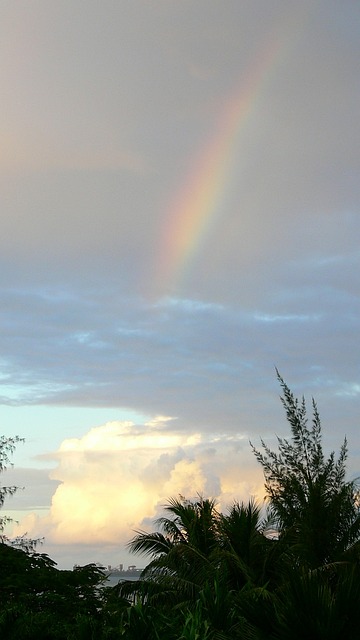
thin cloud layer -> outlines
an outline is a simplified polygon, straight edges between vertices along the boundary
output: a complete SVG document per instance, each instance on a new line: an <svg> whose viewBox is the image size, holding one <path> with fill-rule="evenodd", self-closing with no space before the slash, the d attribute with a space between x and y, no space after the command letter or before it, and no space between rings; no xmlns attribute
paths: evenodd
<svg viewBox="0 0 360 640"><path fill-rule="evenodd" d="M154 304L137 298L116 298L108 291L58 292L54 295L52 290L3 292L3 313L0 319L2 355L2 401L13 405L42 404L57 406L127 407L149 416L160 412L178 417L179 429L215 432L223 429L227 432L252 431L264 435L277 429L280 414L277 402L278 390L274 370L275 364L290 384L303 393L316 396L333 421L343 416L343 406L336 395L350 385L356 385L358 375L356 345L359 328L359 304L355 286L355 272L345 281L348 265L357 263L344 260L336 265L337 284L335 278L320 280L325 268L333 271L334 263L316 268L310 263L288 266L293 271L283 276L284 286L271 282L273 299L266 293L256 306L223 304L193 299L165 298ZM307 283L296 280L308 273ZM345 430L353 428L349 419Z"/></svg>

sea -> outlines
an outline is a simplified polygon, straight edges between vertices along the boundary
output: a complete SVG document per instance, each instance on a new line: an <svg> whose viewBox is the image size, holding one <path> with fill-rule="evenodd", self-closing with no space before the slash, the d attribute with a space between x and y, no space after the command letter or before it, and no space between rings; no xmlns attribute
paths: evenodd
<svg viewBox="0 0 360 640"><path fill-rule="evenodd" d="M127 580L128 581L137 581L140 577L140 572L136 575L132 574L128 575L125 573L119 574L121 573L112 573L108 574L107 582L106 585L111 587L116 585L121 581Z"/></svg>

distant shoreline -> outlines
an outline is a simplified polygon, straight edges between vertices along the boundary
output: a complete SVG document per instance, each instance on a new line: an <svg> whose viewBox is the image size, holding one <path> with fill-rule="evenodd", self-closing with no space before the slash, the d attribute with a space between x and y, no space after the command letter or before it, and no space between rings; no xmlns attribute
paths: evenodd
<svg viewBox="0 0 360 640"><path fill-rule="evenodd" d="M113 569L115 570L106 571L107 576L126 577L133 577L140 576L143 570L144 569L124 570L119 570Z"/></svg>
<svg viewBox="0 0 360 640"><path fill-rule="evenodd" d="M126 580L133 581L139 580L143 569L127 571L107 571L106 574L107 582L112 586L116 585L120 581Z"/></svg>

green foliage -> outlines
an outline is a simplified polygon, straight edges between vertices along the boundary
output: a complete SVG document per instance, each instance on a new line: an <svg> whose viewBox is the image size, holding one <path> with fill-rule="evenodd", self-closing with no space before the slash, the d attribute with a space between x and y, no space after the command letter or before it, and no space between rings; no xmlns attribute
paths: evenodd
<svg viewBox="0 0 360 640"><path fill-rule="evenodd" d="M305 400L300 401L296 399L278 372L278 378L283 391L282 401L291 430L292 440L278 438L278 452L274 452L262 440L263 452L259 451L252 445L255 456L263 467L270 517L281 537L285 538L300 561L313 568L342 559L346 553L350 553L360 536L360 514L358 505L359 497L356 482L346 482L347 441L345 437L337 460L333 451L326 459L323 452L321 425L316 403L312 402L313 415L310 427L308 423Z"/></svg>
<svg viewBox="0 0 360 640"><path fill-rule="evenodd" d="M0 637L9 640L174 640L301 640L305 637L314 640L356 640L358 636L357 621L360 604L360 525L359 498L356 483L346 480L347 443L345 438L337 458L333 452L326 457L323 451L320 419L314 400L312 404L312 422L308 422L305 400L297 400L278 373L283 394L282 401L291 430L291 439L278 438L278 451L273 451L262 441L262 452L252 447L257 459L263 467L269 515L268 520L263 520L261 507L251 499L247 504L234 502L225 514L219 513L214 500L201 497L191 501L181 496L170 499L164 508L164 515L156 521L156 532L138 531L128 545L132 552L146 555L150 561L137 582L121 582L115 587L105 587L103 571L95 565L79 566L73 571L59 571L48 556L0 542ZM0 443L0 471L5 469L16 442L3 439ZM6 495L17 490L10 487L3 495L2 505Z"/></svg>
<svg viewBox="0 0 360 640"><path fill-rule="evenodd" d="M10 539L3 533L3 526L10 520L4 516L0 521L0 592L1 598L0 621L0 636L2 640L32 640L99 639L102 633L102 585L106 577L102 570L94 564L76 568L74 571L60 571L55 568L56 563L45 554L35 552L36 541L23 538ZM14 452L15 445L22 440L18 437L6 439L3 435L0 439L0 472L5 471L10 462L9 456ZM18 487L0 487L0 506L3 506L6 496L15 494Z"/></svg>
<svg viewBox="0 0 360 640"><path fill-rule="evenodd" d="M48 639L81 638L87 639L98 638L103 621L102 604L102 585L105 579L104 573L95 565L87 565L72 571L61 571L55 568L55 564L47 555L34 553L30 554L6 544L0 543L0 589L2 605L0 619L0 637L11 640L20 638L24 640L48 638Z"/></svg>
<svg viewBox="0 0 360 640"><path fill-rule="evenodd" d="M234 503L230 508L227 514L219 514L218 535L219 546L222 552L221 556L222 572L226 574L229 587L240 588L249 583L259 585L265 584L268 580L267 569L267 563L271 542L264 534L264 524L262 520L260 508L252 498L247 505L243 503Z"/></svg>
<svg viewBox="0 0 360 640"><path fill-rule="evenodd" d="M14 451L17 443L23 441L18 436L10 437L0 436L0 473L4 472L11 463L10 457ZM8 496L14 495L19 488L15 486L0 486L0 510L3 506L6 498ZM11 522L10 518L6 516L0 516L0 540L5 540L4 529L5 525Z"/></svg>
<svg viewBox="0 0 360 640"><path fill-rule="evenodd" d="M133 583L123 586L123 594L136 591L138 597L149 599L153 602L164 600L167 604L192 601L197 598L200 589L205 580L210 579L214 576L214 567L211 560L212 555L218 548L217 535L217 524L219 517L214 501L201 498L192 502L180 496L178 499L172 498L165 507L166 516L159 518L155 523L163 530L150 534L141 531L129 542L129 548L135 553L140 553L150 556L152 560L146 568L139 583Z"/></svg>
<svg viewBox="0 0 360 640"><path fill-rule="evenodd" d="M100 605L100 599L97 590L105 578L104 573L95 565L80 567L73 571L61 571L56 569L54 561L45 554L29 553L6 544L0 543L0 589L3 606L15 606L22 610L27 609L33 613L38 612L54 611L64 619L73 620L79 615L87 615L96 616Z"/></svg>
<svg viewBox="0 0 360 640"><path fill-rule="evenodd" d="M128 545L134 552L148 554L152 559L138 582L120 584L117 588L118 594L162 612L163 617L162 626L158 623L156 629L163 628L166 619L166 638L207 638L214 640L254 639L258 637L254 622L259 614L255 608L260 607L266 581L266 562L267 550L272 543L263 534L263 527L259 508L252 499L248 505L234 503L225 515L218 512L214 501L200 497L192 502L181 497L169 500L165 508L166 516L156 520L161 532L149 533L139 532ZM244 612L252 596L253 620L247 620Z"/></svg>
<svg viewBox="0 0 360 640"><path fill-rule="evenodd" d="M286 583L277 595L275 623L275 637L281 640L286 640L290 637L294 640L301 640L305 637L321 640L357 640L359 636L358 621L358 615L360 599L360 580L359 567L354 565L336 566L336 570L321 569L316 571L294 570L288 572Z"/></svg>
<svg viewBox="0 0 360 640"><path fill-rule="evenodd" d="M291 439L278 439L278 451L273 451L262 441L263 450L252 449L263 468L269 511L267 522L262 520L260 507L250 500L248 504L236 503L224 514L219 513L213 500L201 498L190 502L182 497L170 499L165 509L166 515L155 522L159 530L152 533L138 532L129 545L133 552L149 555L150 561L138 583L125 583L119 586L117 595L139 603L144 610L156 610L158 618L150 638L185 639L205 638L211 640L264 639L281 640L304 637L354 640L353 631L360 602L360 559L358 550L360 534L359 498L355 482L346 481L347 442L345 438L337 458L333 452L327 457L323 453L321 425L316 403L312 403L312 422L308 424L305 400L298 401L278 373L283 394L282 401L291 430Z"/></svg>
<svg viewBox="0 0 360 640"><path fill-rule="evenodd" d="M17 548L25 550L29 552L34 552L36 547L41 541L40 539L30 539L25 536L20 536L10 539L4 532L5 526L14 521L9 517L5 515L0 517L0 543L5 543ZM2 435L0 438L0 473L5 471L11 463L10 456L14 453L17 443L25 441L18 436L10 437L6 437ZM3 507L6 497L14 495L20 488L16 486L0 486L0 509Z"/></svg>

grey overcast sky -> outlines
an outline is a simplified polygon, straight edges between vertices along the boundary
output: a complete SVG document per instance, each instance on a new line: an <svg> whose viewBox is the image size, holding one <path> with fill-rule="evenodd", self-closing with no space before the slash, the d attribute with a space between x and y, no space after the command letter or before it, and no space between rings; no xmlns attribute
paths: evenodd
<svg viewBox="0 0 360 640"><path fill-rule="evenodd" d="M16 449L13 468L2 480L26 487L5 506L21 523L14 531L45 537L44 549L62 566L93 561L115 564L128 560L124 546L134 528L147 527L170 495L212 494L223 509L235 498L263 497L261 474L250 451L249 438L256 443L261 436L275 446L275 434L287 434L274 367L278 368L296 395L315 396L323 420L325 447L337 449L346 433L349 441L349 474L359 473L359 326L360 4L349 0L102 0L17 0L0 4L0 207L0 366L0 414L3 435L19 434L27 440Z"/></svg>

